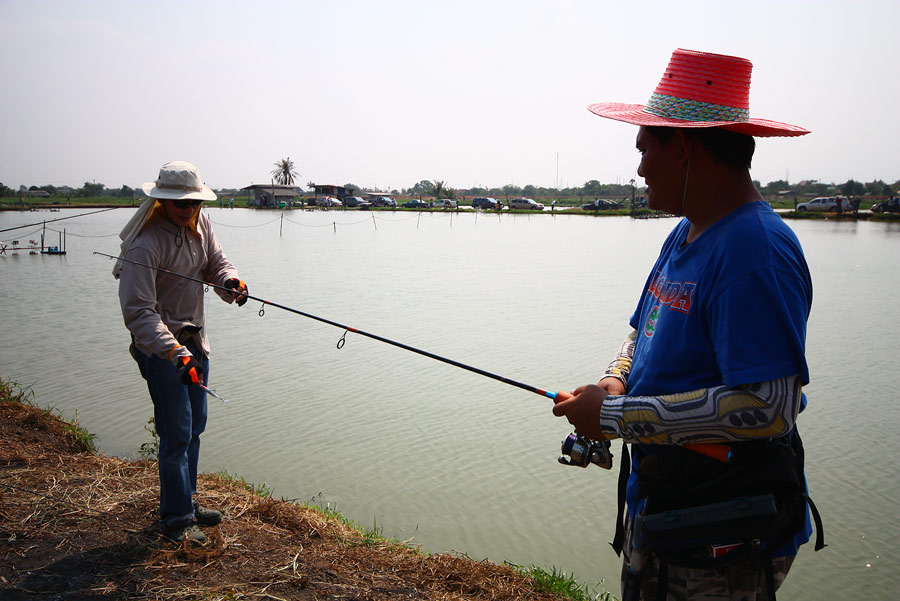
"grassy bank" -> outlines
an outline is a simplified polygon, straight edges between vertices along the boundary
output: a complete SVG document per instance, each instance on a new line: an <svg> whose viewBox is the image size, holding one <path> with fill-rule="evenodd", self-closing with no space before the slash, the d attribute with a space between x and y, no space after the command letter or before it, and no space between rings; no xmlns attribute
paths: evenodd
<svg viewBox="0 0 900 601"><path fill-rule="evenodd" d="M170 541L156 532L158 485L155 461L130 461L95 453L92 436L77 424L63 420L55 410L38 408L30 392L9 381L0 380L0 537L0 599L198 599L224 601L244 599L311 600L337 599L394 600L487 600L580 601L613 599L610 594L592 591L555 569L496 564L456 554L429 554L408 543L386 538L376 523L369 528L359 526L329 506L303 505L271 498L265 485L254 485L229 474L200 475L201 502L224 510L226 518L219 526L206 529L209 541L203 548Z"/></svg>

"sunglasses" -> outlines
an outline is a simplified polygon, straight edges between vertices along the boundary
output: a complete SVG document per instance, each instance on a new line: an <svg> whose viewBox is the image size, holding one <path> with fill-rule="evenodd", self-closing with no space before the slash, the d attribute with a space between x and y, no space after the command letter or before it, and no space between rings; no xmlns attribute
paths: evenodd
<svg viewBox="0 0 900 601"><path fill-rule="evenodd" d="M175 207L179 209L184 209L191 208L195 209L203 204L203 200L173 200L169 199Z"/></svg>

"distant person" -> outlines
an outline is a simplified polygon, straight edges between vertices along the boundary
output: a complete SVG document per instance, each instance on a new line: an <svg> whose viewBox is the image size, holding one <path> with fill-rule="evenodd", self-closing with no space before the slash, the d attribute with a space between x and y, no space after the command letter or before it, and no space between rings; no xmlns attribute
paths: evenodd
<svg viewBox="0 0 900 601"><path fill-rule="evenodd" d="M155 428L159 438L160 526L164 535L174 540L185 538L196 543L206 542L206 535L197 525L216 525L223 518L220 511L202 506L194 497L197 491L197 471L201 433L205 430L207 415L207 394L198 384L207 385L209 370L209 343L204 316L204 288L201 284L118 260L112 274L119 279L119 297L125 324L133 336L130 351L146 381L154 407ZM163 165L155 182L143 184L143 189L148 197L122 231L122 255L128 259L229 288L235 292L214 289L225 302L244 305L248 289L218 243L209 219L201 209L204 201L216 200L216 194L204 184L196 167L189 162L175 161Z"/></svg>
<svg viewBox="0 0 900 601"><path fill-rule="evenodd" d="M624 550L622 601L666 599L713 599L753 601L774 598L799 548L810 536L802 463L795 456L803 450L794 421L805 401L800 388L809 381L805 352L805 333L812 300L812 280L798 238L757 191L749 172L757 136L799 136L810 132L798 126L748 117L751 62L742 58L678 49L646 106L603 103L588 107L594 114L640 126L635 143L640 156L638 174L646 180L649 208L683 217L667 238L643 288L630 321L631 331L598 383L577 387L569 398L559 396L552 412L566 417L580 434L591 440L618 438L631 445L631 461L623 460L623 476L631 472L619 493L627 502L624 523L617 520L614 550ZM689 443L716 443L698 448L722 453L719 461L683 446ZM746 509L743 499L765 499L758 508ZM756 515L753 526L729 516ZM697 519L684 526L685 516Z"/></svg>
<svg viewBox="0 0 900 601"><path fill-rule="evenodd" d="M858 210L860 202L859 198L858 197L854 197L852 201L852 210L854 214L854 215L858 214Z"/></svg>
<svg viewBox="0 0 900 601"><path fill-rule="evenodd" d="M842 214L843 208L843 201L842 197L837 197L836 200L836 211L838 215Z"/></svg>

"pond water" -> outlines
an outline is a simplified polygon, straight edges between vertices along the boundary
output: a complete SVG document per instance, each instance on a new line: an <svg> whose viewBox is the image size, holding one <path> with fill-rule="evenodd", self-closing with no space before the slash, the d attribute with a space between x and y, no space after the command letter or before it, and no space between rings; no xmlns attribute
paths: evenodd
<svg viewBox="0 0 900 601"><path fill-rule="evenodd" d="M275 496L329 505L360 524L434 552L455 551L479 559L556 568L594 586L602 580L618 596L619 561L607 544L614 532L616 472L560 466L556 460L569 424L552 416L548 398L349 332L342 350L335 347L344 330L268 306L260 318L260 302L231 307L206 294L212 350L211 386L229 402L210 399L210 419L201 454L202 472L226 471L271 488ZM543 389L565 389L596 380L628 330L627 320L661 243L676 220L537 214L288 211L284 213L207 208L221 242L254 295ZM897 223L790 221L804 246L816 289L808 336L809 406L799 419L807 450L807 473L812 495L824 518L828 548L818 553L804 546L782 591L787 599L894 599L900 586L897 504L900 476L896 402L900 228ZM134 458L149 435L143 430L151 414L149 395L127 351L129 336L121 320L110 261L92 252L119 253L117 234L132 212L120 209L48 224L48 241L57 244L56 230L66 229L67 256L0 254L2 325L0 376L32 387L39 405L53 405L97 434L101 452ZM0 212L0 229L85 213L66 209L54 213ZM41 226L0 233L2 241L39 239Z"/></svg>

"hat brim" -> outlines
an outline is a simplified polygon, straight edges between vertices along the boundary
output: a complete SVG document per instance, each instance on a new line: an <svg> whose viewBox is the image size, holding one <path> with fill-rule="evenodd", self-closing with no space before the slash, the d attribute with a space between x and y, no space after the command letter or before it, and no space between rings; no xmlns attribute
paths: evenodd
<svg viewBox="0 0 900 601"><path fill-rule="evenodd" d="M156 186L156 182L150 182L142 184L142 189L146 195L152 198L162 200L167 199L202 200L207 201L216 200L217 196L207 185L203 184L201 191L192 191L168 189L161 189Z"/></svg>
<svg viewBox="0 0 900 601"><path fill-rule="evenodd" d="M599 116L620 121L642 126L656 126L686 128L711 128L716 127L747 135L761 137L774 137L779 136L786 137L799 136L811 133L807 129L794 125L762 119L750 119L745 122L723 121L688 121L658 116L646 111L644 105L616 103L596 103L588 106L589 111Z"/></svg>

